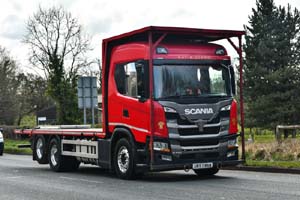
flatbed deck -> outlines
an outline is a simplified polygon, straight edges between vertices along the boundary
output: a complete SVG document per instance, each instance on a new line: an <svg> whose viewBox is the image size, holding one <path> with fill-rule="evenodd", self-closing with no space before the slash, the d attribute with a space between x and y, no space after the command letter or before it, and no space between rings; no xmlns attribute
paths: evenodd
<svg viewBox="0 0 300 200"><path fill-rule="evenodd" d="M41 135L39 134L48 135L53 135L72 136L78 136L93 137L104 138L106 134L104 133L102 128L91 128L79 126L48 126L46 127L38 127L34 129L23 129L15 130L16 135L17 134L21 134L30 136L33 135Z"/></svg>

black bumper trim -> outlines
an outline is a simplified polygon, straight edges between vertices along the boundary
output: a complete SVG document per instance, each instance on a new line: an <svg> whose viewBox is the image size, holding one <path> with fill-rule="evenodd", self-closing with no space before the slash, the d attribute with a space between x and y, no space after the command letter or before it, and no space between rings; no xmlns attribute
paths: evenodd
<svg viewBox="0 0 300 200"><path fill-rule="evenodd" d="M175 164L169 163L171 164L156 165L152 165L152 168L151 166L150 171L162 171L173 170L188 169L192 169L192 164L195 163L195 162L191 163L185 163ZM212 162L215 168L216 167L221 168L227 166L235 166L244 163L244 160L233 160L231 161L206 161L208 162Z"/></svg>

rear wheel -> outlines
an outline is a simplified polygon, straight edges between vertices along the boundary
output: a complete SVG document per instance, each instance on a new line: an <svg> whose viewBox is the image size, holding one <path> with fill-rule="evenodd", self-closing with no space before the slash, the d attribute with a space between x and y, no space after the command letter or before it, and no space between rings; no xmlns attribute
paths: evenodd
<svg viewBox="0 0 300 200"><path fill-rule="evenodd" d="M34 155L36 159L39 164L48 164L48 156L47 145L45 137L41 135L40 135L36 137L34 144Z"/></svg>
<svg viewBox="0 0 300 200"><path fill-rule="evenodd" d="M218 174L219 169L217 167L206 169L197 169L193 171L199 176L211 176L216 174L217 172Z"/></svg>
<svg viewBox="0 0 300 200"><path fill-rule="evenodd" d="M60 140L56 138L53 138L50 142L49 147L49 151L48 158L49 164L51 169L56 172L69 171L73 171L77 170L80 164L80 162L74 157L65 156L61 155L61 149Z"/></svg>
<svg viewBox="0 0 300 200"><path fill-rule="evenodd" d="M135 165L134 158L135 154L134 151L134 145L130 143L127 139L123 138L117 142L116 147L114 153L114 166L117 176L122 179L131 179L135 178Z"/></svg>

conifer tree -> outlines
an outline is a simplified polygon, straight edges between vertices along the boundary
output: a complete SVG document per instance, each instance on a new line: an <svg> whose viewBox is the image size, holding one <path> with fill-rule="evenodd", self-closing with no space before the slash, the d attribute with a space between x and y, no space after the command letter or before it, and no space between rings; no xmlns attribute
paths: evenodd
<svg viewBox="0 0 300 200"><path fill-rule="evenodd" d="M246 126L253 127L273 128L279 124L299 124L300 120L300 108L299 104L300 100L300 53L300 30L299 32L300 20L299 11L295 8L293 11L290 5L286 7L276 6L273 0L256 0L256 8L252 9L252 14L249 18L249 24L246 28L245 62L245 89L246 111Z"/></svg>

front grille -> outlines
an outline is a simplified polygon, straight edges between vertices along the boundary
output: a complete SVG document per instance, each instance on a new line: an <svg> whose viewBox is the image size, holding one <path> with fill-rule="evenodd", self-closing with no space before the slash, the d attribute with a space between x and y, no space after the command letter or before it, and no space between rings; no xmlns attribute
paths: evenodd
<svg viewBox="0 0 300 200"><path fill-rule="evenodd" d="M199 128L192 128L178 129L178 131L179 135L184 136L194 135L211 134L215 134L219 133L220 129L220 126L217 126L213 127L205 127L201 133L199 130Z"/></svg>
<svg viewBox="0 0 300 200"><path fill-rule="evenodd" d="M194 159L192 160L197 159L217 159L219 156L219 152L209 152L205 153L201 153L189 154L184 154L179 157L182 159Z"/></svg>
<svg viewBox="0 0 300 200"><path fill-rule="evenodd" d="M196 123L192 122L191 122L187 119L183 117L182 118L177 114L178 117L176 118L177 120L178 125L193 125ZM212 124L219 123L220 121L220 117L218 116L214 118L207 124ZM195 121L198 119L195 119L191 121Z"/></svg>
<svg viewBox="0 0 300 200"><path fill-rule="evenodd" d="M198 159L215 158L219 157L218 149L221 142L217 134L220 134L221 128L224 129L224 119L228 120L229 116L229 111L220 111L216 117L206 124L205 123L202 132L200 130L195 122L200 119L193 119L189 120L186 116L181 116L177 113L166 113L166 117L167 121L170 135L171 142L174 146L175 151L183 152L183 156L188 156L183 159Z"/></svg>
<svg viewBox="0 0 300 200"><path fill-rule="evenodd" d="M219 144L219 140L217 139L195 139L191 140L181 140L180 143L181 146L186 146L184 147L193 146L208 146L217 145Z"/></svg>
<svg viewBox="0 0 300 200"><path fill-rule="evenodd" d="M178 125L193 125L196 123L191 123L188 119L182 118L178 115L177 120Z"/></svg>

